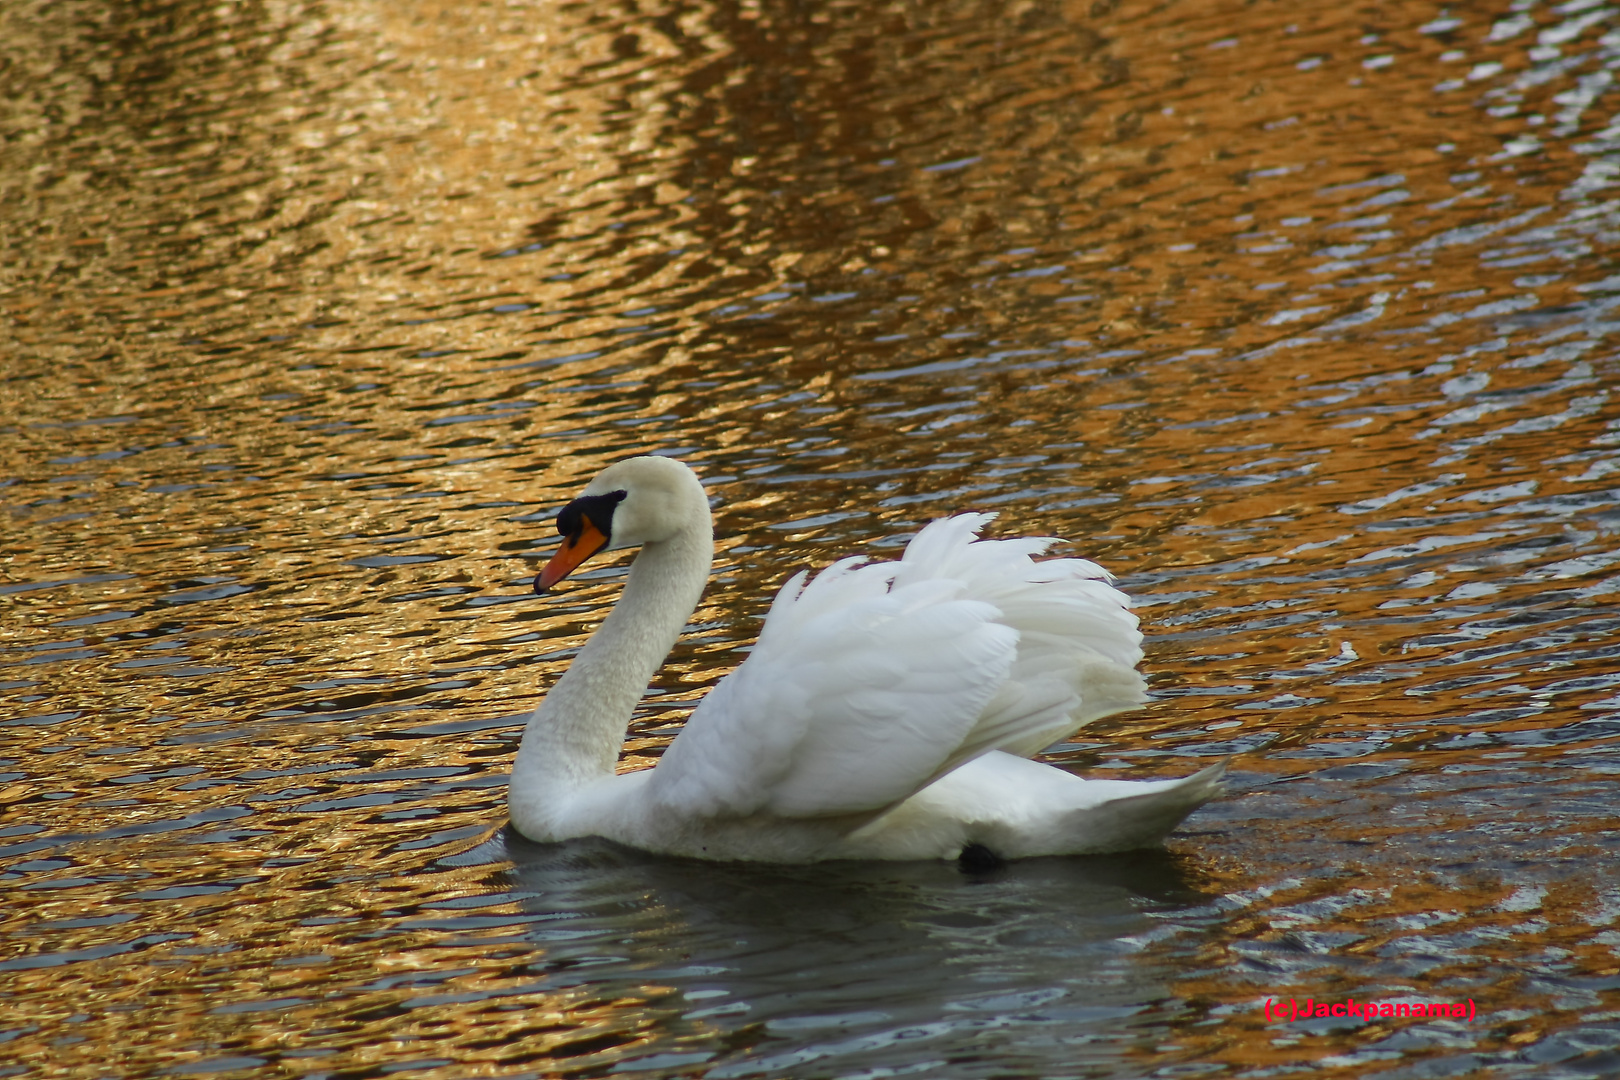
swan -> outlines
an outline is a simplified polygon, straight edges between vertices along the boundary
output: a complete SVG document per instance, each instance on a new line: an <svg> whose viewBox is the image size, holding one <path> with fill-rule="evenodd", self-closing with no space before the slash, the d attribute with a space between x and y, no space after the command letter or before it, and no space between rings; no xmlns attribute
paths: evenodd
<svg viewBox="0 0 1620 1080"><path fill-rule="evenodd" d="M1079 558L1031 559L1056 541L1049 538L975 539L994 515L965 513L931 522L912 539L897 563L845 558L810 579L798 572L777 593L752 653L705 696L654 768L625 773L614 771L634 708L696 607L712 567L713 533L709 500L696 472L673 458L644 455L603 469L556 517L562 544L534 580L543 594L598 552L638 547L621 598L527 721L509 783L509 811L517 832L539 843L597 836L645 851L711 860L801 863L835 859L884 860L960 859L964 867L1026 857L1114 852L1157 844L1188 814L1221 791L1224 762L1182 779L1163 781L1084 780L1030 757L1092 720L1140 705L1145 696L1137 621L1101 566Z"/></svg>

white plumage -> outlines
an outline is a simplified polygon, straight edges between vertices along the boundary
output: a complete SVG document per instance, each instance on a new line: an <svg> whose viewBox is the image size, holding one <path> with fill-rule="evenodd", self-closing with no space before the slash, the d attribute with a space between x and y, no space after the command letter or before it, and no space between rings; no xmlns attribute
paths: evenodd
<svg viewBox="0 0 1620 1080"><path fill-rule="evenodd" d="M810 580L798 573L777 593L753 653L707 695L654 769L615 776L613 766L635 704L695 607L712 559L712 528L703 488L689 468L666 458L636 458L607 468L558 519L566 542L536 583L546 589L597 550L642 545L621 600L530 720L513 774L510 801L515 826L541 842L594 834L647 850L709 858L799 862L838 858L954 858L974 844L1002 858L1115 851L1156 843L1188 813L1220 791L1221 764L1180 781L1086 781L1028 758L1094 719L1136 706L1145 698L1137 621L1101 566L1079 559L1034 560L1055 541L1039 538L976 540L993 515L965 514L932 522L913 539L898 562L839 561Z"/></svg>

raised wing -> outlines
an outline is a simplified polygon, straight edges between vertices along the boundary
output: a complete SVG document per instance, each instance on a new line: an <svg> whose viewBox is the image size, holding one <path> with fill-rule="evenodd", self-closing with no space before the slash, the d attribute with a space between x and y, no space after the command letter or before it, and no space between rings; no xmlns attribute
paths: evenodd
<svg viewBox="0 0 1620 1080"><path fill-rule="evenodd" d="M709 693L653 771L651 796L693 812L717 815L774 814L793 818L878 811L908 796L929 780L972 729L981 711L1005 681L1016 655L1017 633L996 621L1000 613L990 605L961 598L960 583L933 579L890 590L894 563L863 566L846 559L823 572L805 588L803 573L790 580L776 596L757 646L744 663Z"/></svg>
<svg viewBox="0 0 1620 1080"><path fill-rule="evenodd" d="M650 776L650 796L691 814L743 816L759 813L796 817L875 813L894 805L945 773L995 748L1030 756L1092 718L1138 704L1143 685L1133 666L1141 654L1135 621L1099 566L1079 559L1032 561L1052 540L974 541L990 515L970 514L931 523L913 539L899 563L838 562L805 586L802 572L778 592L753 654L706 697Z"/></svg>
<svg viewBox="0 0 1620 1080"><path fill-rule="evenodd" d="M943 772L993 749L1030 757L1097 718L1138 706L1146 697L1145 682L1135 667L1142 655L1138 619L1128 610L1129 598L1109 584L1112 575L1095 563L1075 557L1033 561L1058 540L1050 537L976 541L975 536L995 515L965 514L931 523L908 545L893 581L900 588L915 580L946 578L962 582L965 596L994 605L1001 613L999 620L1019 633L1018 656L1006 682L986 707L973 731L947 760Z"/></svg>

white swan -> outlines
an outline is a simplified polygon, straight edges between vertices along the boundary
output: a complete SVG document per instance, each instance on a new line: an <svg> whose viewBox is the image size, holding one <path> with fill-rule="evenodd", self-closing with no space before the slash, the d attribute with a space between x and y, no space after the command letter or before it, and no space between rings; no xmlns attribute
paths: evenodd
<svg viewBox="0 0 1620 1080"><path fill-rule="evenodd" d="M964 862L1118 851L1156 844L1190 812L1220 792L1224 762L1178 781L1082 780L1029 757L1096 718L1134 707L1145 698L1137 621L1100 566L1080 559L1031 560L1051 539L974 540L991 515L965 514L932 522L911 540L899 562L839 561L806 585L803 571L779 590L752 654L705 697L654 769L614 774L633 709L696 606L711 569L713 536L708 498L695 472L669 457L638 457L605 468L556 518L564 543L534 581L543 593L596 552L640 545L621 599L527 723L509 787L510 814L519 833L542 843L594 835L647 851L721 860L929 859L962 857Z"/></svg>

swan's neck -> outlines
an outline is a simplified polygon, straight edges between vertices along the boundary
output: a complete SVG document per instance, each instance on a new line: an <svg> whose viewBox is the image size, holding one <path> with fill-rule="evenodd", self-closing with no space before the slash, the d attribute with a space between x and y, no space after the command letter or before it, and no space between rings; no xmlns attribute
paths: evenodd
<svg viewBox="0 0 1620 1080"><path fill-rule="evenodd" d="M514 819L528 836L546 830L541 823L553 820L558 800L585 783L612 775L633 710L696 607L710 571L713 551L712 529L705 512L700 521L667 540L646 544L634 559L622 597L527 723L512 774L510 794Z"/></svg>

